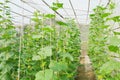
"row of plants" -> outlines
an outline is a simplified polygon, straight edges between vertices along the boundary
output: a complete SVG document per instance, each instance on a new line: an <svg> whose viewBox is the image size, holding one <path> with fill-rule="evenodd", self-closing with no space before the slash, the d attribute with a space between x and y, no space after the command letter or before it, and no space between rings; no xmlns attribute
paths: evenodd
<svg viewBox="0 0 120 80"><path fill-rule="evenodd" d="M118 27L120 27L120 15L114 16L114 12L116 5L116 4L111 1L109 5L106 7L102 6L98 6L94 9L94 13L90 15L91 21L89 31L90 29L89 40L89 55L93 64L94 69L96 74L97 79L100 80L120 80L120 75L119 77L120 73L120 32L119 32L114 29L114 25L110 23L118 24Z"/></svg>
<svg viewBox="0 0 120 80"><path fill-rule="evenodd" d="M54 14L42 14L42 13L38 11L34 12L34 16L31 20L35 22L34 26L28 25L23 27L19 26L14 26L13 22L12 24L12 19L9 6L8 7L9 1L7 0L0 2L0 6L4 7L0 9L0 80L74 80L74 76L76 75L76 69L79 63L79 57L78 59L80 52L80 33L79 29L73 19L66 19L66 22L58 21L56 19L56 15ZM52 7L50 7L54 10L57 10L63 7L63 3L53 3ZM44 23L48 21L50 22L50 24L46 23ZM20 28L17 32L16 28ZM20 74L19 72L20 69Z"/></svg>

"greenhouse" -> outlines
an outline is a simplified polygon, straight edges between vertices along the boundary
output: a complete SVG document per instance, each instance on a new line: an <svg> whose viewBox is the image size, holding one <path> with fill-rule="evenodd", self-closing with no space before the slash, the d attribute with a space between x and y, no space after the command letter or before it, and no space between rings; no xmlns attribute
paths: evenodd
<svg viewBox="0 0 120 80"><path fill-rule="evenodd" d="M120 80L120 0L0 0L0 80Z"/></svg>

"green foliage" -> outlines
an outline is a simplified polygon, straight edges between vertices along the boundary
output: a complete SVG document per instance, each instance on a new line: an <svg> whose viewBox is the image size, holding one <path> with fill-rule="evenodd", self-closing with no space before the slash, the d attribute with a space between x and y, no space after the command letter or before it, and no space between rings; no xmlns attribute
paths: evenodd
<svg viewBox="0 0 120 80"><path fill-rule="evenodd" d="M53 70L49 69L45 69L47 70L40 71L36 73L36 79L34 80L52 80L53 78Z"/></svg>
<svg viewBox="0 0 120 80"><path fill-rule="evenodd" d="M120 39L116 36L111 36L109 40L109 44L114 46L118 46L119 43L120 45Z"/></svg>
<svg viewBox="0 0 120 80"><path fill-rule="evenodd" d="M67 62L61 62L63 61L59 62L55 61L51 61L49 67L51 69L54 71L59 71L57 72L62 71L63 71L67 70L68 66L66 63Z"/></svg>
<svg viewBox="0 0 120 80"><path fill-rule="evenodd" d="M93 63L93 66L95 70L96 74L98 80L119 80L120 78L119 76L118 78L118 74L120 74L119 70L120 68L119 60L120 58L119 53L120 55L119 50L119 48L120 40L118 36L119 36L119 32L117 32L113 30L112 30L110 25L108 25L108 22L112 20L112 21L116 23L119 22L119 18L120 16L112 16L111 18L112 13L113 9L114 11L115 5L114 3L110 3L107 8L106 8L102 6L97 6L94 10L94 14L92 14L90 15L91 21L89 31L90 29L89 40L89 54Z"/></svg>
<svg viewBox="0 0 120 80"><path fill-rule="evenodd" d="M100 72L104 75L108 75L114 71L118 71L120 69L120 65L118 65L120 62L114 61L116 60L111 60L107 62L100 67ZM118 66L115 66L116 65ZM114 74L115 74L115 73L114 72Z"/></svg>
<svg viewBox="0 0 120 80"><path fill-rule="evenodd" d="M61 21L57 21L56 23L62 26L67 26L67 24Z"/></svg>
<svg viewBox="0 0 120 80"><path fill-rule="evenodd" d="M17 41L18 41L19 38L16 37L15 25L14 27L11 21L11 19L10 10L8 4L8 2L10 1L6 0L4 2L3 0L3 4L1 1L0 6L2 7L4 7L0 9L0 80L13 80L15 79L17 75L16 76L17 68L17 61L18 55L17 57L18 53L18 48L17 46L19 45ZM4 15L3 13L4 11Z"/></svg>
<svg viewBox="0 0 120 80"><path fill-rule="evenodd" d="M53 1L52 7L51 5L52 10L56 11L57 10L61 8L63 8L63 3L57 3L59 2L55 3Z"/></svg>
<svg viewBox="0 0 120 80"><path fill-rule="evenodd" d="M73 61L74 59L72 55L68 53L63 54L61 55L63 58L64 59L68 58L69 60Z"/></svg>
<svg viewBox="0 0 120 80"><path fill-rule="evenodd" d="M9 3L9 1L4 2L6 3L0 3L0 6L4 7L6 9L0 9L0 58L0 80L18 80L18 67L19 55L20 57L20 80L74 80L74 77L76 72L77 64L79 63L79 59L78 59L80 52L80 38L79 40L80 33L79 29L74 21L75 20L67 19L66 18L66 22L61 21L57 21L55 20L56 16L55 14L42 14L38 11L34 11L34 16L31 20L35 21L35 26L26 25L28 26L23 26L24 27L22 33L20 33L21 27L21 26L13 26L13 24L11 21L11 16L9 10L10 10L8 5L7 7L7 3ZM63 7L63 3L53 3L52 7L55 11ZM48 21L54 21L53 25L49 25ZM17 27L19 31L15 31ZM3 16L3 12L5 13ZM21 53L20 50L20 48L21 49ZM21 39L21 43L20 42ZM21 44L21 48L20 47Z"/></svg>

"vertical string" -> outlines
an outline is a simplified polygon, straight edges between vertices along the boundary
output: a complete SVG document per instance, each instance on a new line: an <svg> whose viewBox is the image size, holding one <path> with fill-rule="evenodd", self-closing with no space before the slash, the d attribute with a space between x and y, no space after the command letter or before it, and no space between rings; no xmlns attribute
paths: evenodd
<svg viewBox="0 0 120 80"><path fill-rule="evenodd" d="M41 46L43 50L44 46L42 45L44 45L43 40L44 42L44 36L43 38L44 34L44 30L43 32L44 24L44 14L42 14L42 27L41 25L42 31L41 29L42 35L42 41ZM45 72L45 65L41 66L43 67L43 71ZM44 63L44 60L42 58L42 63ZM45 75L44 73L44 77L45 79ZM39 14L41 13L39 12L38 10ZM39 27L40 27L40 26L39 25Z"/></svg>
<svg viewBox="0 0 120 80"><path fill-rule="evenodd" d="M21 59L22 47L22 37L24 33L23 31L24 21L24 17L22 15L22 23L20 27L20 33L19 46L19 53L18 57L19 55L18 60L18 80L20 80L20 76L21 64ZM22 9L22 14L24 14L24 9ZM24 8L24 5L21 1L21 6L22 4Z"/></svg>
<svg viewBox="0 0 120 80"><path fill-rule="evenodd" d="M19 53L18 57L19 55L18 60L19 58L18 63L18 80L20 80L20 61L21 63L20 59L21 49L21 44L22 40L21 35L21 26L20 29L20 35L19 48Z"/></svg>
<svg viewBox="0 0 120 80"><path fill-rule="evenodd" d="M56 41L57 40L57 46L56 46L57 49L56 50L57 50L57 52L58 52L58 37L59 35L58 35L58 31L56 33L57 34L56 37L57 37ZM58 59L58 55L56 56L56 60ZM59 0L56 0L57 3L59 3ZM57 28L56 26L55 28ZM54 13L55 14L55 13ZM57 30L57 29L56 29ZM57 53L58 54L58 53Z"/></svg>
<svg viewBox="0 0 120 80"><path fill-rule="evenodd" d="M50 46L52 49L52 44L51 46L52 42L52 33L50 31ZM50 27L52 27L52 19L50 19ZM50 57L50 63L51 61L51 55Z"/></svg>
<svg viewBox="0 0 120 80"><path fill-rule="evenodd" d="M57 34L58 30L57 32L58 29L56 25L56 23L54 23L55 25L54 24L55 28L55 32L56 36L55 36L57 39L56 38L57 42L56 46L57 50L56 48L57 55L56 56L56 60L58 63L58 47L59 49L58 42L58 32ZM57 77L59 77L59 72L57 72ZM56 0L56 3L60 3L58 2L60 1ZM56 22L56 17L54 19ZM56 15L55 11L54 14Z"/></svg>
<svg viewBox="0 0 120 80"><path fill-rule="evenodd" d="M58 35L56 37L57 37L57 49L56 50L57 50L57 52L59 51L59 44L58 41L60 36L60 31L59 31L60 27L58 27L57 31L58 30L56 34ZM56 56L56 59L58 61L58 55ZM59 54L57 53L57 54Z"/></svg>

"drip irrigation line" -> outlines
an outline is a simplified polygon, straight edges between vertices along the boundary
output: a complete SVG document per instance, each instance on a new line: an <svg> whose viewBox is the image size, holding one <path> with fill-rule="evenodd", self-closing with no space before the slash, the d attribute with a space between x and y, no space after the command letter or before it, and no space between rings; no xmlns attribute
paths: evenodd
<svg viewBox="0 0 120 80"><path fill-rule="evenodd" d="M63 19L65 18L58 12L52 9L48 3L43 0L41 1L52 10Z"/></svg>
<svg viewBox="0 0 120 80"><path fill-rule="evenodd" d="M23 15L19 13L15 12L11 10L9 11L20 16L25 17L29 19L32 19L30 17ZM0 6L0 8L7 10L7 9L4 8Z"/></svg>
<svg viewBox="0 0 120 80"><path fill-rule="evenodd" d="M12 4L13 4L18 7L25 10L25 11L29 12L33 14L33 12L26 9L22 7L21 6L14 3L10 1L8 1Z"/></svg>

